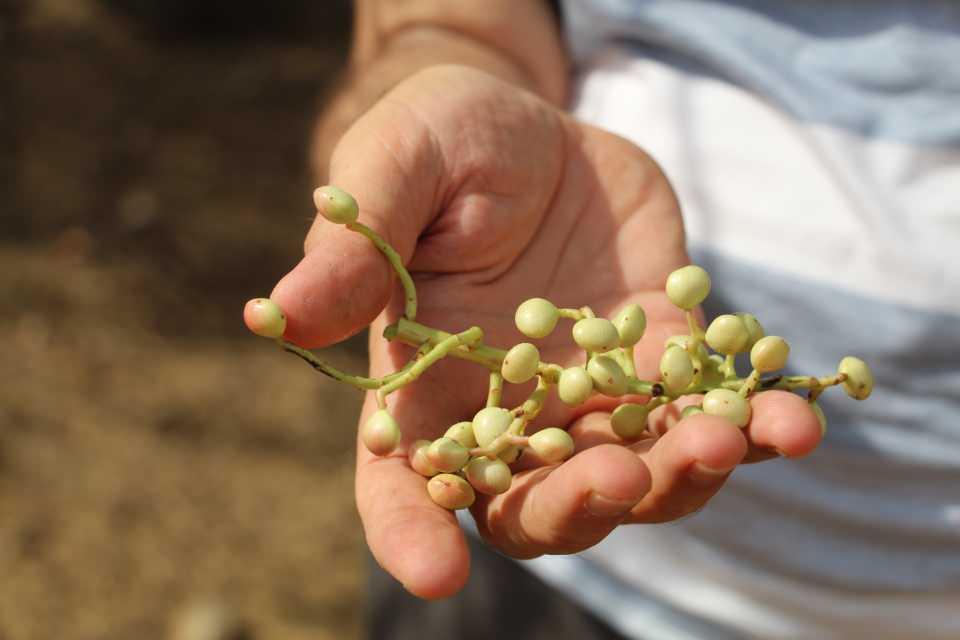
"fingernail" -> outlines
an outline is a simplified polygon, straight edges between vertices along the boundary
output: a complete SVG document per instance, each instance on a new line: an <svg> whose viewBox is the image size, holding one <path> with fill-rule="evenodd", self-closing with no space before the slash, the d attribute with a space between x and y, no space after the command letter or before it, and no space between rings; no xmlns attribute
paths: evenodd
<svg viewBox="0 0 960 640"><path fill-rule="evenodd" d="M592 491L585 502L586 510L597 517L606 517L621 516L627 514L635 505L637 501L615 499L604 496Z"/></svg>
<svg viewBox="0 0 960 640"><path fill-rule="evenodd" d="M699 487L709 487L715 485L722 480L732 471L734 467L726 469L714 469L706 465L696 461L690 468L688 472L688 477L691 483Z"/></svg>

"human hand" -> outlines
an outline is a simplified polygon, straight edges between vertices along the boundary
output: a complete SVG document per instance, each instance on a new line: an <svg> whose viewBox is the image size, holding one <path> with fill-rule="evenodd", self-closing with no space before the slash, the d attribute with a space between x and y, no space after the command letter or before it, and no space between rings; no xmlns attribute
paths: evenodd
<svg viewBox="0 0 960 640"><path fill-rule="evenodd" d="M414 75L382 99L345 134L332 156L330 181L357 196L362 220L385 237L400 253L416 281L421 300L418 321L456 332L479 323L489 345L509 346L520 340L511 312L521 300L539 295L567 307L590 306L605 316L634 301L647 311L648 330L636 350L637 376L654 379L665 337L687 331L685 319L662 292L667 273L688 262L677 201L654 161L631 143L576 121L532 95L467 67L436 67ZM480 532L491 544L516 557L575 552L597 543L621 522L667 522L705 505L737 463L776 455L801 456L814 448L821 434L817 418L798 395L772 391L752 397L753 419L744 431L717 417L701 415L678 421L676 409L663 408L650 418L662 437L625 448L609 429L609 413L617 401L601 397L575 409L548 403L538 424L569 427L579 453L559 466L537 467L521 460L510 491L497 497L480 496L472 508ZM272 296L288 316L286 338L305 347L338 341L371 323L371 374L379 376L396 369L408 358L404 347L379 339L381 331L398 312L397 300L382 313L394 291L393 272L383 258L365 239L319 219L306 238L306 258L279 283ZM470 568L463 536L453 515L432 502L424 489L425 479L411 470L402 452L380 459L359 446L356 483L357 501L370 549L382 565L416 595L429 598L450 595L462 586ZM391 396L391 412L404 428L403 444L440 435L449 425L474 415L486 393L486 373L473 365L448 360L434 366L416 383ZM583 353L557 332L539 345L543 359L568 366ZM370 393L361 422L377 408Z"/></svg>

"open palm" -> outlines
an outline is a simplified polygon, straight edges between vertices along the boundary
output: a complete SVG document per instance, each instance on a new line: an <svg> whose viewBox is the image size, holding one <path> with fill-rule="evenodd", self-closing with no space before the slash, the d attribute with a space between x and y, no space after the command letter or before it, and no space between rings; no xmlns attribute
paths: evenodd
<svg viewBox="0 0 960 640"><path fill-rule="evenodd" d="M599 315L610 316L626 303L638 302L647 312L648 330L635 351L638 377L653 379L665 337L686 331L685 319L662 294L667 273L687 262L679 207L667 181L651 158L627 141L578 122L534 96L466 67L438 67L416 74L387 95L346 133L331 158L331 181L357 196L363 220L395 245L415 278L420 299L419 322L453 332L480 325L488 344L505 348L524 340L513 324L513 311L525 298L544 297L563 307L591 306ZM742 460L769 457L774 450L790 456L807 454L821 437L817 419L797 395L769 391L753 398L754 418L745 432L717 417L700 415L679 422L664 410L652 419L672 424L661 438L624 448L610 430L608 417L617 401L599 398L573 410L551 400L534 425L568 427L577 444L577 455L561 465L537 468L519 461L511 490L494 498L481 496L472 508L480 532L491 544L516 557L575 552L595 544L621 523L669 521L699 508L719 489L729 472ZM415 439L439 437L451 424L472 417L486 398L487 370L448 358L390 397L390 410L403 427L404 441L398 454L380 459L358 446L357 501L370 549L381 564L417 596L438 598L459 590L470 571L466 545L455 517L429 500L423 478L410 469L402 450ZM306 347L333 343L372 322L371 373L379 377L398 369L410 356L410 348L381 340L381 330L399 314L397 289L387 263L365 239L319 220L307 237L305 259L278 284L273 296L289 316L287 338ZM543 360L568 366L583 358L563 324L539 345ZM507 386L505 406L518 405L530 388ZM365 404L361 421L377 407L371 395Z"/></svg>

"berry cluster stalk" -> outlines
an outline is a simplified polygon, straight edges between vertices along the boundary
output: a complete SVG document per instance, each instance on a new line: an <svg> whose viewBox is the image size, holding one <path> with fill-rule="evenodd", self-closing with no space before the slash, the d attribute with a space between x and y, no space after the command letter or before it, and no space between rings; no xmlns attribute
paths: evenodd
<svg viewBox="0 0 960 640"><path fill-rule="evenodd" d="M245 310L246 323L256 334L274 339L285 350L306 361L319 372L358 389L376 392L378 409L359 429L363 444L377 456L392 453L402 440L400 426L389 412L387 398L393 392L415 381L430 367L449 356L479 364L491 371L485 406L470 419L450 426L441 439L416 441L407 448L411 468L430 479L426 488L435 502L449 509L465 508L474 502L476 491L493 495L508 491L513 475L508 465L526 451L545 464L558 464L574 453L574 443L565 430L553 426L525 435L553 390L565 405L576 407L594 396L646 396L647 402L621 402L611 414L611 429L625 441L659 437L648 428L648 414L655 408L691 394L704 394L700 404L683 409L683 418L701 412L719 416L742 428L751 420L750 396L770 389L804 391L824 430L827 422L816 400L826 388L841 384L848 395L861 401L871 394L874 377L865 362L849 355L841 360L836 372L825 376L769 375L785 366L791 348L781 336L767 336L757 318L750 313L723 314L702 328L693 310L708 296L712 284L706 271L692 264L670 273L665 284L666 296L685 313L690 334L672 336L666 341L659 365L660 380L639 379L634 364L634 347L644 335L647 317L637 304L626 305L611 319L597 317L591 308L559 308L544 298L531 298L516 308L516 328L531 340L551 335L561 320L573 321L571 337L585 352L584 365L567 367L543 361L535 344L524 341L506 350L485 344L482 328L474 326L455 334L416 322L417 298L414 283L396 251L373 230L358 222L359 208L351 195L331 185L315 190L313 199L321 216L364 236L384 255L399 277L405 293L405 314L384 330L383 338L416 348L413 358L398 371L376 379L339 371L311 352L283 339L287 320L278 305L267 299L250 300ZM536 387L524 402L510 409L501 407L504 383L521 384L536 379ZM736 372L735 355L749 352L752 371L744 378Z"/></svg>

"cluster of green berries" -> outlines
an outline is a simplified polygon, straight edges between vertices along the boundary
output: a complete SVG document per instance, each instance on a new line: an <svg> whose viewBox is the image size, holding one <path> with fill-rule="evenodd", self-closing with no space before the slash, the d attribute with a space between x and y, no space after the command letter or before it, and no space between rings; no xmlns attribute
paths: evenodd
<svg viewBox="0 0 960 640"><path fill-rule="evenodd" d="M436 440L417 440L406 448L411 468L427 477L426 489L434 502L449 509L469 508L478 493L497 495L509 490L513 476L510 466L520 455L533 455L541 464L558 464L574 454L574 440L562 428L548 427L526 436L526 429L539 413L553 388L563 404L574 408L597 396L630 399L620 402L610 416L612 430L625 441L658 437L647 425L651 410L687 395L702 394L701 402L683 409L682 417L703 413L718 416L743 429L751 420L750 396L766 389L803 389L824 430L827 422L815 399L829 386L841 384L849 396L862 401L872 393L873 375L864 361L850 355L842 359L835 374L824 376L762 376L784 369L791 349L781 336L766 335L758 319L750 313L723 314L702 329L694 310L710 293L711 281L707 271L693 264L670 273L664 286L668 299L686 314L690 333L667 338L659 364L660 380L639 380L634 369L634 348L646 332L646 315L638 304L628 304L611 318L597 317L590 308L561 308L543 298L530 298L516 308L515 327L530 340L544 339L555 331L562 318L572 320L571 339L585 351L584 365L565 367L542 361L537 345L524 341L505 351L482 344L482 332L477 326L460 334L450 334L415 322L416 296L412 281L389 244L357 221L359 209L350 195L330 185L316 190L313 198L321 216L366 235L384 254L400 275L407 297L406 315L388 329L384 336L417 347L417 356L402 370L378 380L341 373L302 349L282 340L286 321L281 309L270 300L258 299L248 302L244 318L254 333L279 340L284 348L306 360L319 371L359 388L377 392L378 408L360 428L361 442L376 456L390 455L401 443L401 427L387 408L386 395L414 380L430 365L447 355L471 360L491 369L487 404L468 421L457 422ZM511 410L500 406L503 383L521 385L536 379L536 388L525 402ZM749 353L751 374L742 379L736 371L736 355Z"/></svg>

